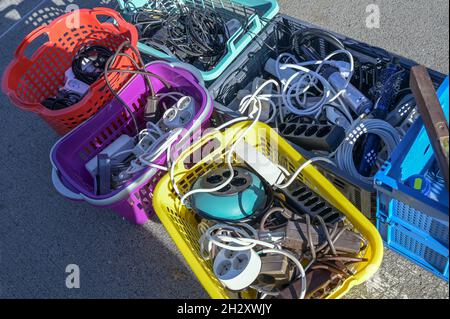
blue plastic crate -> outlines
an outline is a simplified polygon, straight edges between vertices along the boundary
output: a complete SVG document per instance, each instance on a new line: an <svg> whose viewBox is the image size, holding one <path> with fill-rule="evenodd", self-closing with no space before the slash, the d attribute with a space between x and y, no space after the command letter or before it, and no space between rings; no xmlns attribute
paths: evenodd
<svg viewBox="0 0 450 319"><path fill-rule="evenodd" d="M448 281L449 263L448 248L433 241L427 239L404 227L399 224L394 224L387 222L385 218L381 216L377 220L377 227L386 245L391 249L443 279Z"/></svg>
<svg viewBox="0 0 450 319"><path fill-rule="evenodd" d="M427 133L422 121L418 120L412 127L405 138L380 171L375 177L375 186L377 190L377 208L378 228L388 246L404 255L448 281L449 213L449 195L444 183L435 173L437 165ZM432 196L427 196L405 184L406 179L416 175L428 176L432 182ZM449 78L447 78L437 92L448 122L449 114ZM446 258L446 262L442 262L442 258Z"/></svg>
<svg viewBox="0 0 450 319"><path fill-rule="evenodd" d="M213 69L208 71L202 70L198 70L206 82L212 81L219 77L233 61L252 41L263 29L271 19L275 17L279 10L279 6L276 0L180 0L181 3L188 4L193 6L204 7L215 10L218 13L226 20L236 19L240 21L242 26L235 34L230 37L227 44L227 52ZM118 0L119 8L125 19L129 19L136 9L144 7L153 8L157 2L156 0ZM158 59L174 62L175 58L160 50L140 42L138 42L138 49L143 53ZM163 4L171 1L163 0L158 0Z"/></svg>

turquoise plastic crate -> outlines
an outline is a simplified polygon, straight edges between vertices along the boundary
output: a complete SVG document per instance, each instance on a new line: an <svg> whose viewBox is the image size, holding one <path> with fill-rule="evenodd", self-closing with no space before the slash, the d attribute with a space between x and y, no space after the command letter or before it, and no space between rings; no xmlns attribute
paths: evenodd
<svg viewBox="0 0 450 319"><path fill-rule="evenodd" d="M216 10L226 20L234 18L240 21L243 26L235 34L231 36L227 44L227 52L212 70L208 71L198 70L201 74L205 82L213 81L220 76L233 61L252 41L263 29L269 21L275 17L279 10L279 6L276 0L180 0L182 3L205 7ZM118 0L120 10L125 19L129 19L135 10L148 4L151 7L157 0ZM153 48L143 43L138 43L138 49L143 53L152 56L157 59L175 62L175 58L155 48ZM165 2L165 0L158 1Z"/></svg>

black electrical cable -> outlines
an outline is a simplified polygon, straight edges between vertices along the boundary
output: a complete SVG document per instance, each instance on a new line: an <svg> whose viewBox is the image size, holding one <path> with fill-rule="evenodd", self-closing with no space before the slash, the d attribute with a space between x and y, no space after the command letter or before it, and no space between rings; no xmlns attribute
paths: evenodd
<svg viewBox="0 0 450 319"><path fill-rule="evenodd" d="M201 64L204 69L208 70L214 67L226 51L226 45L230 36L225 23L221 16L214 10L207 8L200 8L184 5L175 10L156 9L140 8L134 15L133 22L138 29L140 34L140 41L147 43L164 51L173 55L184 62L195 64Z"/></svg>
<svg viewBox="0 0 450 319"><path fill-rule="evenodd" d="M292 48L298 58L301 58L307 60L320 60L325 58L329 53L324 51L326 51L326 44L333 46L333 48L327 51L332 52L339 50L344 50L345 46L337 37L329 32L322 30L313 28L309 28L304 30L300 30L294 33L291 38ZM318 48L312 47L312 41L315 39L319 39Z"/></svg>
<svg viewBox="0 0 450 319"><path fill-rule="evenodd" d="M89 85L93 84L99 79L103 72L106 63L113 53L109 48L103 46L95 45L84 45L78 52L74 58L72 64L72 69L74 74L77 79Z"/></svg>
<svg viewBox="0 0 450 319"><path fill-rule="evenodd" d="M124 107L132 118L137 134L140 132L138 123L136 118L134 114L128 105L119 95L113 88L110 82L109 77L109 73L119 73L138 74L143 75L145 83L150 94L150 96L155 97L155 92L153 86L149 78L152 77L156 78L164 84L167 88L171 88L171 86L166 80L159 76L153 73L146 71L144 63L138 51L133 47L129 41L124 41L118 48L115 54L111 56L105 65L104 72L105 81L109 89L114 96ZM129 70L111 69L118 57L125 57L129 59L137 70ZM126 48L131 49L139 58L138 62L133 59L130 55L122 52Z"/></svg>
<svg viewBox="0 0 450 319"><path fill-rule="evenodd" d="M64 109L68 107L72 106L78 103L82 98L79 94L72 92L64 90L60 90L62 91L59 91L57 96L45 99L42 103L42 105L48 109L55 111Z"/></svg>

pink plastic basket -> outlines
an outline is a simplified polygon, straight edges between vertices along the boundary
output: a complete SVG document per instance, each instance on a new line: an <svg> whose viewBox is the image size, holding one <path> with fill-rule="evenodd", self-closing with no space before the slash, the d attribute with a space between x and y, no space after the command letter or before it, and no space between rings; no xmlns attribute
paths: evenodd
<svg viewBox="0 0 450 319"><path fill-rule="evenodd" d="M132 223L141 224L145 223L153 212L152 201L153 191L164 171L149 167L122 187L105 196L96 195L94 188L94 180L85 167L86 163L99 154L120 136L124 134L132 136L136 134L132 119L122 105L117 100L113 100L110 104L105 106L97 115L84 123L70 133L59 140L52 149L50 157L53 165L53 172L52 177L55 188L64 196L72 200L85 201L97 207L112 208ZM209 119L213 110L213 101L200 77L190 72L189 66L178 63L155 62L146 66L147 71L151 72L163 78L171 85L173 90L193 97L196 107L196 117L184 128L200 134L209 123ZM139 75L131 79L118 95L131 107L140 127L145 128L145 123L143 116L144 108L148 94L146 90L144 78ZM167 93L166 88L157 78L150 78L156 93ZM161 155L154 164L164 165L166 161L166 155Z"/></svg>

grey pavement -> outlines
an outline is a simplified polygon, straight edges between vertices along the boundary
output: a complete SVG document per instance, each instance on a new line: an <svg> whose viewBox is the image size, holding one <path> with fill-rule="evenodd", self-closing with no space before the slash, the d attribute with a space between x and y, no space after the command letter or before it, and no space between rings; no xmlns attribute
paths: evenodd
<svg viewBox="0 0 450 319"><path fill-rule="evenodd" d="M34 115L16 109L4 95L0 95L0 298L208 298L206 294L161 224L154 219L142 227L131 225L108 210L94 208L86 204L67 201L55 192L51 182L51 166L48 158L49 150L59 137ZM413 59L441 72L448 73L448 1L402 0L369 1L281 0L281 11L323 27L387 49ZM448 284L416 266L393 252L386 250L384 262L378 274L367 283L353 289L346 298L449 298ZM83 7L106 6L115 7L115 0L85 1L50 0L44 1L16 0L0 0L0 70L2 75L21 39L35 27L51 19L53 14L62 14L68 4L75 3ZM366 6L371 3L379 3L381 11L381 29L370 30L365 27ZM78 264L81 270L81 288L70 290L65 287L66 267L70 264Z"/></svg>

